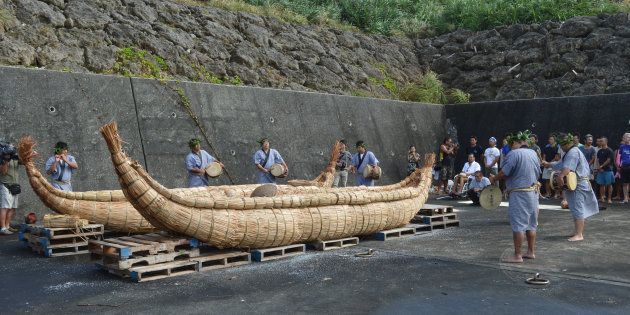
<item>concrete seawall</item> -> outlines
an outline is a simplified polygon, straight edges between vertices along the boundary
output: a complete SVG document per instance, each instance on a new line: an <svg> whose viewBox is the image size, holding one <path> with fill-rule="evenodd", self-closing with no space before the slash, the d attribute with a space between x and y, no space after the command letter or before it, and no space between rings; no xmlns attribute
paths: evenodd
<svg viewBox="0 0 630 315"><path fill-rule="evenodd" d="M364 140L380 161L384 174L380 184L396 182L405 176L407 147L415 143L420 153L434 151L444 134L444 106L303 92L182 82L159 82L154 80L4 67L0 67L0 137L16 143L23 134L33 135L38 144L37 149L40 154L37 162L42 172L45 159L52 154L52 148L57 141L66 141L81 167L73 177L74 191L120 189L104 142L98 131L99 127L112 120L117 121L129 155L142 163L155 178L167 187L184 187L186 182L184 158L189 151L187 143L191 137L203 138L199 128L190 117L176 90L181 89L190 103L190 109L197 116L216 152L212 152L204 140L201 147L220 156L236 184L254 183L255 173L252 158L258 147L257 140L263 136L269 137L274 148L278 149L288 163L290 170L289 179L303 179L316 177L326 164L331 147L336 139L345 138L354 152L354 141ZM31 190L24 172L20 172L23 188L17 220L26 212L44 213L45 208ZM230 184L224 174L212 184Z"/></svg>
<svg viewBox="0 0 630 315"><path fill-rule="evenodd" d="M255 171L252 160L253 153L258 149L257 140L263 136L269 137L274 148L278 149L290 165L289 179L306 179L316 177L326 164L331 146L336 139L345 138L354 152L354 141L364 140L380 161L384 172L380 185L399 181L405 174L407 147L414 143L421 153L437 151L438 145L447 133L456 133L462 146L467 145L469 135L477 135L485 148L489 136L500 138L505 133L529 128L540 136L540 143L544 145L548 132L567 131L609 136L612 147L617 146L622 134L630 128L630 94L620 94L478 103L463 105L436 105L293 91L184 82L159 82L155 80L5 67L0 67L0 137L14 142L27 133L36 139L40 155L37 162L42 172L45 159L50 156L55 141L69 142L71 152L78 160L80 168L73 177L74 191L120 189L104 142L98 130L105 123L116 119L125 142L125 151L146 166L151 175L167 187L183 187L187 184L184 157L189 151L187 143L191 137L204 138L177 92L181 90L190 104L190 112L197 116L216 152L203 140L202 147L223 160L231 177L236 184L255 183ZM31 190L23 171L20 182L24 186L18 217L31 210L41 215L46 209ZM211 184L230 184L227 176L223 175ZM464 150L460 150L458 168L462 163Z"/></svg>

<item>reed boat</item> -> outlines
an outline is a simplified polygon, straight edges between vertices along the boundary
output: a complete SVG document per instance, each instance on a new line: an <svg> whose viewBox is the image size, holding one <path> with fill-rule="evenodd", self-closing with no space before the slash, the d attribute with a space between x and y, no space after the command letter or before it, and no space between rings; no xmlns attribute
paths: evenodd
<svg viewBox="0 0 630 315"><path fill-rule="evenodd" d="M126 156L121 147L122 141L118 133L117 124L113 122L104 126L100 130L106 141L123 193L140 214L153 224L174 232L196 238L217 248L262 248L322 240L329 240L352 236L371 234L381 230L393 229L407 224L427 200L431 179L431 169L436 156L432 154L426 155L424 166L396 184L379 187L356 187L344 189L323 188L311 193L288 194L271 197L221 196L198 196L182 198L162 186L141 170L141 166Z"/></svg>
<svg viewBox="0 0 630 315"><path fill-rule="evenodd" d="M107 230L134 233L150 232L160 229L155 227L142 217L125 196L122 190L108 190L77 192L68 192L59 190L53 187L45 176L41 174L34 161L36 154L34 150L35 143L32 137L26 136L21 139L18 146L18 153L27 173L31 187L42 202L50 209L61 214L73 215L97 224L103 224ZM312 193L323 187L331 187L334 176L334 164L340 149L338 141L333 147L328 165L315 179L288 181L299 186L283 185L278 185L278 195L300 192L305 193ZM221 197L232 196L249 196L260 184L251 184L249 185L230 185L168 189L174 196L185 199L195 196ZM149 178L144 169L140 168L141 175Z"/></svg>

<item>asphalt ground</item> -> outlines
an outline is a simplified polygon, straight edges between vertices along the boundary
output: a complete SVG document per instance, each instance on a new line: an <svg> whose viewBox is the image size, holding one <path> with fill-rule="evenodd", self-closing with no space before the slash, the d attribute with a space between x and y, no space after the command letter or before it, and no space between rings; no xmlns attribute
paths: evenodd
<svg viewBox="0 0 630 315"><path fill-rule="evenodd" d="M437 230L432 233L382 242L366 238L357 246L329 252L308 251L303 255L285 259L180 276L144 283L134 283L109 274L90 262L88 256L41 258L22 246L15 236L0 237L0 314L33 313L150 313L155 314L224 313L375 313L380 314L431 313L466 313L630 314L630 254L627 249L630 245L630 207L613 206L587 221L585 241L576 243L565 241L573 228L570 213L559 208L557 200L542 205L538 238L537 258L518 265L501 263L501 258L512 253L512 240L505 207L490 211L455 201L431 200L428 202L455 205L462 225L458 228ZM538 272L552 282L546 286L531 286L524 281ZM374 256L369 258L354 257L356 253L365 252L369 247L375 250Z"/></svg>

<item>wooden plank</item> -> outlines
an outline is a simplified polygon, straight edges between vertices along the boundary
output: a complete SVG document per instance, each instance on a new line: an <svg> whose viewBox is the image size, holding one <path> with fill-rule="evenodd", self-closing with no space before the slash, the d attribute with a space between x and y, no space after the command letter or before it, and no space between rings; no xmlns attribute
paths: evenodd
<svg viewBox="0 0 630 315"><path fill-rule="evenodd" d="M117 239L125 241L133 242L145 245L154 245L159 244L158 242L150 241L145 240L133 237L117 237Z"/></svg>

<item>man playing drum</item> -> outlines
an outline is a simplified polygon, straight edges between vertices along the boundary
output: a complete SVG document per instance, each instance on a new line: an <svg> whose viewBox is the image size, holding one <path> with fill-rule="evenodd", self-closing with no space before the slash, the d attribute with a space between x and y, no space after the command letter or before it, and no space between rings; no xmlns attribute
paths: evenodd
<svg viewBox="0 0 630 315"><path fill-rule="evenodd" d="M186 157L185 161L188 172L188 188L209 186L209 179L205 170L208 165L213 162L216 162L220 164L223 169L224 165L204 150L202 150L200 146L201 140L194 138L189 141L189 146L191 151Z"/></svg>
<svg viewBox="0 0 630 315"><path fill-rule="evenodd" d="M505 260L505 262L512 263L522 263L524 258L535 259L535 249L538 209L539 205L538 200L538 178L541 172L539 165L539 160L536 152L528 148L527 143L529 136L529 131L524 131L508 138L508 144L513 148L518 145L517 149L511 150L509 154L505 156L501 171L490 180L492 184L502 179L506 178L506 188L509 193L509 206L508 211L510 223L513 232L514 250L514 255ZM521 247L526 236L528 246L528 250L526 254L522 256Z"/></svg>
<svg viewBox="0 0 630 315"><path fill-rule="evenodd" d="M583 240L583 232L585 224L585 219L599 212L599 208L597 200L589 181L590 169L589 164L581 150L574 145L573 136L570 134L560 134L558 137L562 150L566 152L560 161L556 163L551 163L543 162L544 167L552 166L555 171L559 171L560 173L556 180L559 187L564 187L564 177L571 172L576 172L578 180L577 187L574 191L564 190L564 194L574 219L575 231L573 236L568 239L570 241L579 241Z"/></svg>
<svg viewBox="0 0 630 315"><path fill-rule="evenodd" d="M366 146L363 141L358 141L356 144L357 153L353 155L352 160L351 172L356 174L356 182L358 186L364 185L367 186L374 186L374 179L367 179L363 176L365 168L369 165L373 166L377 166L379 162L371 151L367 151Z"/></svg>
<svg viewBox="0 0 630 315"><path fill-rule="evenodd" d="M280 154L277 150L270 148L270 141L266 138L262 138L257 142L261 145L261 149L256 152L254 156L254 163L257 169L256 178L257 176L257 183L261 184L270 183L276 184L276 177L271 173L271 169L274 164L280 164L284 167L285 173L288 172L288 167Z"/></svg>

